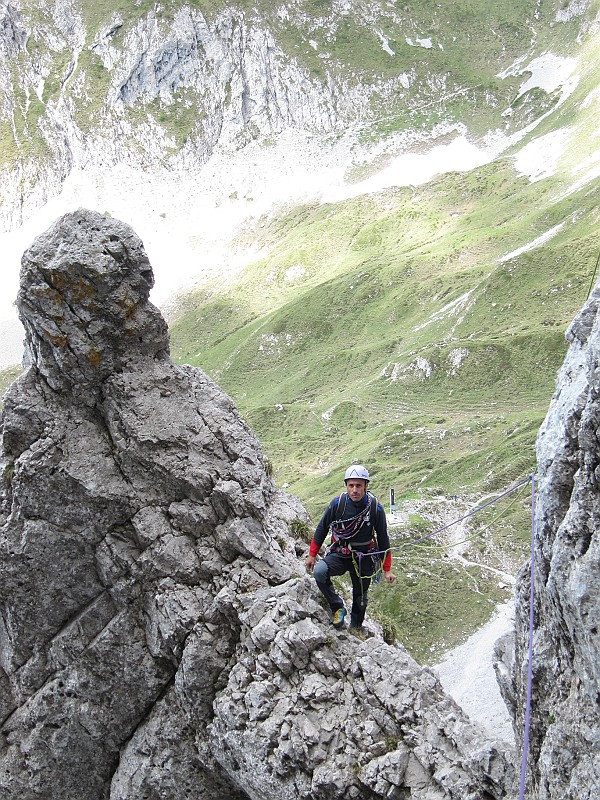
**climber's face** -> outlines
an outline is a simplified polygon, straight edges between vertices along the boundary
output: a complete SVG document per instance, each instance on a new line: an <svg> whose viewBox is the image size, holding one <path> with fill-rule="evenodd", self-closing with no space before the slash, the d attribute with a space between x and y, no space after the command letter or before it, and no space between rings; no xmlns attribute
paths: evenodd
<svg viewBox="0 0 600 800"><path fill-rule="evenodd" d="M355 478L346 480L346 489L350 498L353 502L358 502L363 499L366 493L368 483L364 480Z"/></svg>

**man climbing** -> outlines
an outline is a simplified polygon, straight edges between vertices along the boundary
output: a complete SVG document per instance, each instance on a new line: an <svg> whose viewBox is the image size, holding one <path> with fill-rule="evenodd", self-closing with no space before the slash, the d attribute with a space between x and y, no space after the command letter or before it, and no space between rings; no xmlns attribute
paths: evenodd
<svg viewBox="0 0 600 800"><path fill-rule="evenodd" d="M350 630L361 631L368 600L367 593L372 578L377 574L381 560L384 578L391 584L396 578L391 571L391 552L384 509L368 490L370 475L364 466L356 464L349 467L345 474L346 492L331 501L316 528L305 563L308 570L313 571L316 582L333 612L333 626L339 629L343 627L346 610L342 599L334 589L331 578L349 572L353 589L353 599L350 618ZM321 560L317 561L319 551L330 529L332 536L332 543Z"/></svg>

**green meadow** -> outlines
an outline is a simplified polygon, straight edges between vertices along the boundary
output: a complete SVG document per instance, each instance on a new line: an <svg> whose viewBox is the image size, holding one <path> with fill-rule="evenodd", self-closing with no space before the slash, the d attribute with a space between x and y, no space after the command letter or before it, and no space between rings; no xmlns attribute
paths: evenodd
<svg viewBox="0 0 600 800"><path fill-rule="evenodd" d="M443 175L424 186L392 189L334 204L303 206L277 218L264 218L247 237L268 253L228 283L216 282L187 297L171 329L173 358L202 367L228 392L260 438L278 484L302 499L315 524L330 497L340 491L344 467L357 460L370 466L373 490L387 506L391 487L399 509L420 508L419 518L393 528L397 584L374 589L370 610L421 660L434 660L486 621L497 603L511 596L511 580L528 558L531 532L529 484L465 523L470 565L452 557L448 532L433 536L429 545L405 546L406 542L437 530L441 517L447 522L478 506L479 501L529 479L536 469L535 438L551 399L568 344L564 333L588 296L600 252L598 178L580 181L593 148L594 45L583 54L578 90L521 143L521 147L536 136L561 130L565 138L563 154L553 175L535 181L518 174L509 153L472 172Z"/></svg>

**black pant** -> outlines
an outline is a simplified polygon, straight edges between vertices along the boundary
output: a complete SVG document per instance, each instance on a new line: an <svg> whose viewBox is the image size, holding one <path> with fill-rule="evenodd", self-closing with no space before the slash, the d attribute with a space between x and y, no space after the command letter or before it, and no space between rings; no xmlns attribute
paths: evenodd
<svg viewBox="0 0 600 800"><path fill-rule="evenodd" d="M367 593L371 581L371 577L375 571L372 557L368 555L342 555L332 551L316 564L314 571L314 576L318 586L333 612L344 607L343 599L336 592L330 578L350 572L353 590L353 598L350 623L351 627L361 628L365 615L368 599Z"/></svg>

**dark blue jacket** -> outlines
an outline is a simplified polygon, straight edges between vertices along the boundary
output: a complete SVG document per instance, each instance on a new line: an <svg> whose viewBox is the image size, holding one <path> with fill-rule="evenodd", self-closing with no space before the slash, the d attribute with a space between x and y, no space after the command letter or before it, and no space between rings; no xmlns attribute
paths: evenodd
<svg viewBox="0 0 600 800"><path fill-rule="evenodd" d="M345 492L342 496L333 498L323 515L316 528L310 548L310 555L317 555L329 532L332 524L336 519L349 520L361 513L370 502L372 497L368 492L359 503L353 502ZM364 524L351 540L352 547L367 552L374 537L378 552L387 554L384 561L384 568L387 572L391 567L391 557L386 515L382 505L377 501L375 520L371 518L368 524ZM341 515L339 515L339 502L344 503L344 497L346 502Z"/></svg>

